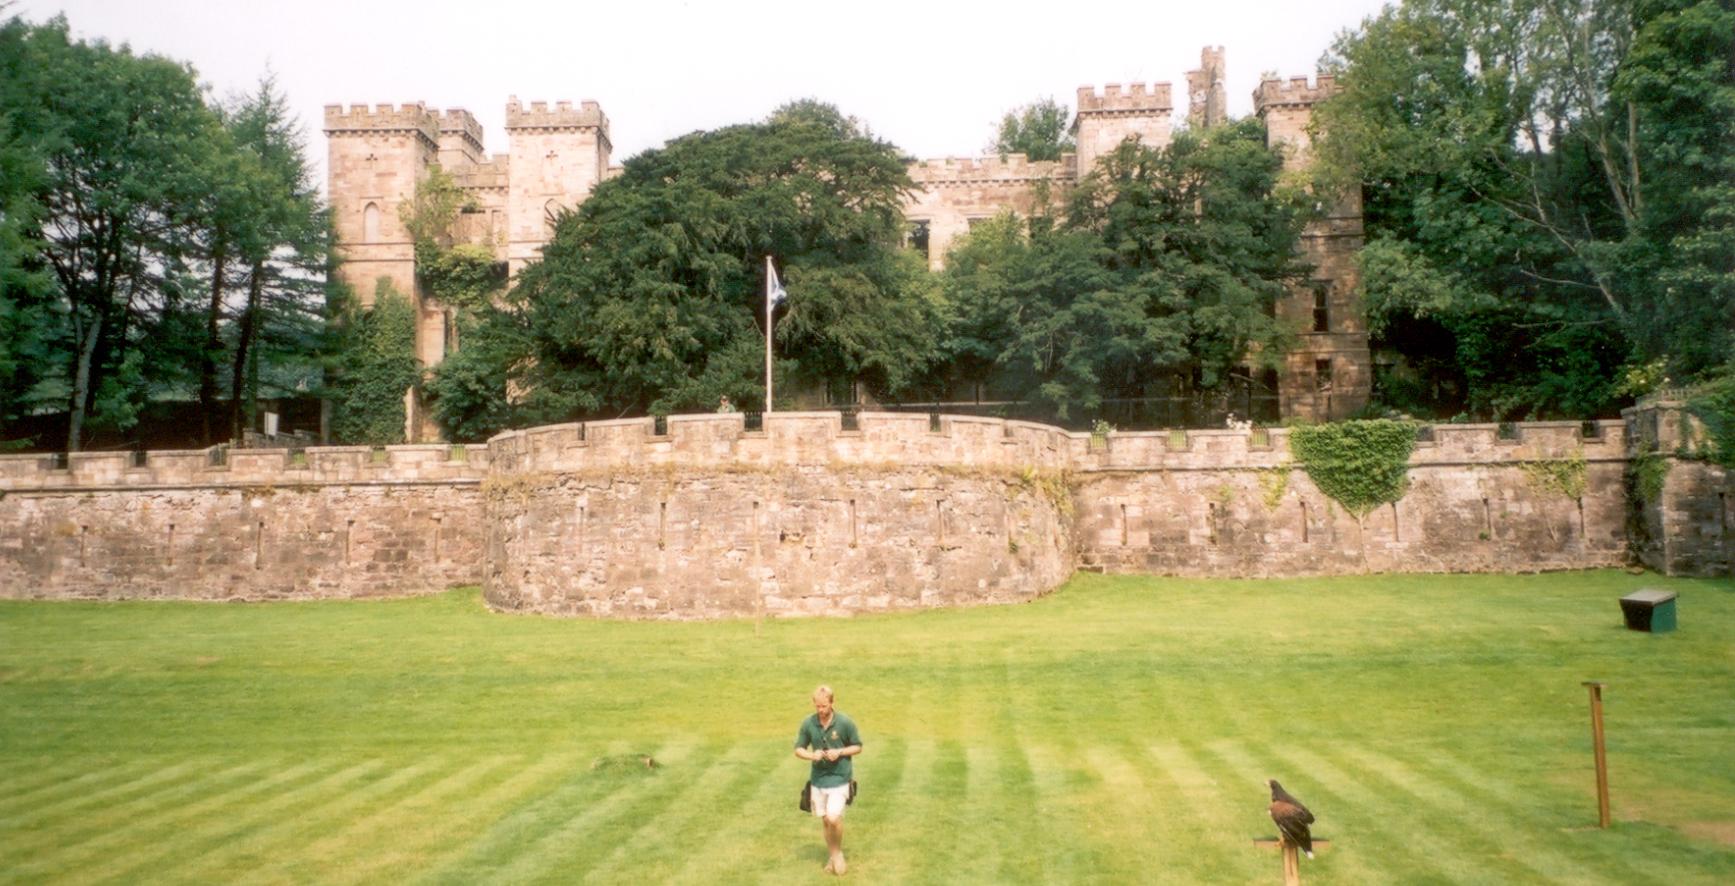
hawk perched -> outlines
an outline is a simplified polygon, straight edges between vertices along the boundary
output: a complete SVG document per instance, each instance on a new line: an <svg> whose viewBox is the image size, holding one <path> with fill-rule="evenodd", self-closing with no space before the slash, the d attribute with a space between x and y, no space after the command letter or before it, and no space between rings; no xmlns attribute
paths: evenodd
<svg viewBox="0 0 1735 886"><path fill-rule="evenodd" d="M1311 837L1309 826L1315 819L1312 813L1297 799L1286 792L1276 780L1267 780L1271 793L1271 803L1269 807L1269 814L1280 830L1284 840L1300 848L1309 858L1313 858Z"/></svg>

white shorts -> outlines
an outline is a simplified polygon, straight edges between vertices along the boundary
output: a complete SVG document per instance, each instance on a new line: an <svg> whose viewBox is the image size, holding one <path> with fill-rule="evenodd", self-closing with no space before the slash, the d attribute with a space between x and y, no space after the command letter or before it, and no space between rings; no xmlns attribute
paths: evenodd
<svg viewBox="0 0 1735 886"><path fill-rule="evenodd" d="M813 814L817 817L842 818L846 807L850 787L846 784L837 787L825 788L809 785L810 806Z"/></svg>

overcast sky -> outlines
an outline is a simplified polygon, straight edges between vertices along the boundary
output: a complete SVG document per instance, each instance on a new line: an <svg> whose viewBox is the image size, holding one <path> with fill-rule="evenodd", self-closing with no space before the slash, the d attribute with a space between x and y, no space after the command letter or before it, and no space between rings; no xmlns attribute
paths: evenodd
<svg viewBox="0 0 1735 886"><path fill-rule="evenodd" d="M311 155L323 170L325 140L321 132L324 104L426 102L431 108L468 108L484 126L488 152L505 152L504 105L511 94L525 101L596 100L610 119L615 163L686 132L761 119L784 101L809 96L830 102L917 157L974 156L990 141L994 124L1007 109L1048 95L1074 107L1077 86L1171 81L1178 118L1185 115L1185 71L1197 67L1201 46L1226 47L1230 114L1247 114L1260 73L1311 74L1335 34L1379 10L1379 0L1141 2L949 3L742 2L472 0L458 3L346 0L24 0L6 11L39 22L64 11L76 36L122 43L191 63L218 97L246 90L270 67L306 127Z"/></svg>

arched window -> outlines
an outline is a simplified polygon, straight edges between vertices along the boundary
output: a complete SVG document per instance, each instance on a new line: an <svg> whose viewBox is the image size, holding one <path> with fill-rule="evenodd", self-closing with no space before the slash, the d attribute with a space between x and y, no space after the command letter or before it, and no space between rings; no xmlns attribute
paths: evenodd
<svg viewBox="0 0 1735 886"><path fill-rule="evenodd" d="M545 210L544 222L548 230L552 232L555 226L559 216L563 208L557 199L549 199L545 204L544 210Z"/></svg>
<svg viewBox="0 0 1735 886"><path fill-rule="evenodd" d="M380 240L380 210L377 203L369 202L364 209L363 218L363 242L374 242Z"/></svg>

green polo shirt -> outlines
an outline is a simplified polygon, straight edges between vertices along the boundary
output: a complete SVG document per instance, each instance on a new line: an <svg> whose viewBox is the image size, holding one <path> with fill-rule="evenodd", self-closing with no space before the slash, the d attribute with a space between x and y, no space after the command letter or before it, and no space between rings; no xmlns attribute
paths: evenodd
<svg viewBox="0 0 1735 886"><path fill-rule="evenodd" d="M808 716L802 723L794 744L794 748L815 750L836 749L862 745L855 723L847 716L834 710L829 728L821 729L817 713ZM832 763L822 759L811 761L810 782L817 787L827 788L847 785L852 779L852 757L842 757Z"/></svg>

